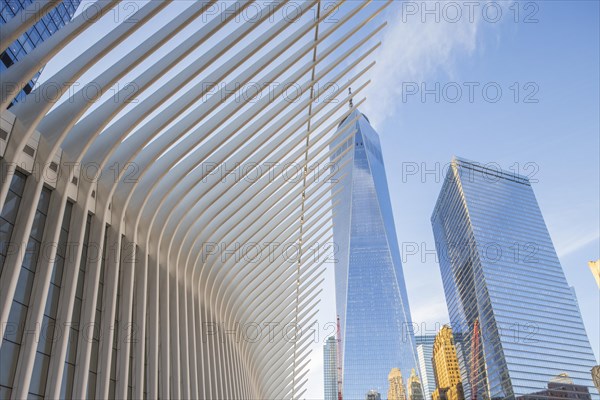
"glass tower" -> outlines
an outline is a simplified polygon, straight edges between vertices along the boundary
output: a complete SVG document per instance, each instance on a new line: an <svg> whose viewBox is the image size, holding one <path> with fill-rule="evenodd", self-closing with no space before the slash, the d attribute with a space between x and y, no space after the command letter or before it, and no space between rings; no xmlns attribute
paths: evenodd
<svg viewBox="0 0 600 400"><path fill-rule="evenodd" d="M82 0L64 0L43 17L28 30L5 50L0 55L0 74L25 56L41 43L70 21ZM30 6L33 0L1 0L0 21L0 26L4 25L22 10ZM27 94L31 92L41 72L40 70L24 88L20 91L11 104L11 106L15 103L23 100Z"/></svg>
<svg viewBox="0 0 600 400"><path fill-rule="evenodd" d="M337 367L337 341L335 337L329 337L327 340L323 350L324 350L324 400L338 400L338 387L337 380L338 376Z"/></svg>
<svg viewBox="0 0 600 400"><path fill-rule="evenodd" d="M478 399L518 399L547 389L549 383L557 376L567 376L577 385L588 387L593 399L598 399L589 371L596 364L579 310L566 279L529 181L526 177L461 159L454 158L445 180L432 216L432 223L452 328L461 338L461 348L458 353L466 397L474 396Z"/></svg>
<svg viewBox="0 0 600 400"><path fill-rule="evenodd" d="M416 347L419 365L419 369L423 388L424 396L425 400L431 400L432 393L436 388L432 359L433 355L433 346L435 339L435 335L417 335L415 338Z"/></svg>
<svg viewBox="0 0 600 400"><path fill-rule="evenodd" d="M341 346L343 377L343 400L364 399L366 391L374 389L381 393L388 392L388 372L393 368L399 368L403 377L409 377L412 369L417 367L414 339L407 296L379 138L366 117L355 110L341 125L340 130L350 123L355 124L356 132L354 136L340 138L332 145L339 148L335 154L339 154L350 148L341 159L339 165L349 162L346 167L339 170L337 175L342 191L334 209L334 239L337 245L335 274L336 284L336 303L342 338ZM354 130L349 126L348 133Z"/></svg>

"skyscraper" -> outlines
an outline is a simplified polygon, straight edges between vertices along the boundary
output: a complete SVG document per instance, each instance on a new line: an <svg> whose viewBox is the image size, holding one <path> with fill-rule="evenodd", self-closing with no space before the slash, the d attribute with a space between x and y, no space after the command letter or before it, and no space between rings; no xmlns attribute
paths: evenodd
<svg viewBox="0 0 600 400"><path fill-rule="evenodd" d="M338 247L335 270L337 311L339 316L342 341L343 399L361 399L368 388L384 391L388 384L386 378L391 368L398 368L406 378L417 365L414 338L411 328L411 319L384 166L379 138L366 117L355 110L341 125L339 129L357 130L354 136L345 136L332 144L342 152L347 151L338 164L350 163L336 175L341 185L340 202L334 207L334 239Z"/></svg>
<svg viewBox="0 0 600 400"><path fill-rule="evenodd" d="M464 400L464 395L462 385L458 360L451 328L445 325L436 336L433 348L433 365L437 387L432 396L433 400Z"/></svg>
<svg viewBox="0 0 600 400"><path fill-rule="evenodd" d="M578 308L573 297L529 181L525 176L488 167L456 157L451 164L432 216L432 223L451 323L455 333L461 334L462 350L459 354L467 368L462 381L468 380L471 392L479 398L501 399L518 397L547 389L547 383L556 376L566 373L576 385L582 385L592 388L590 370L596 363Z"/></svg>
<svg viewBox="0 0 600 400"><path fill-rule="evenodd" d="M423 400L423 392L421 383L414 369L413 369L407 383L408 395L408 400Z"/></svg>
<svg viewBox="0 0 600 400"><path fill-rule="evenodd" d="M436 387L432 361L433 353L433 346L435 338L435 335L416 335L415 339L420 375L422 383L423 393L425 400L431 400L432 394Z"/></svg>
<svg viewBox="0 0 600 400"><path fill-rule="evenodd" d="M329 337L324 346L324 400L338 400L337 369L337 341L335 337Z"/></svg>
<svg viewBox="0 0 600 400"><path fill-rule="evenodd" d="M36 23L15 41L6 48L0 55L0 73L2 73L15 63L22 59L37 46L70 21L82 0L65 0L61 2L56 2L56 7L49 12L45 17ZM2 0L0 19L0 27L8 22L19 12L26 9L32 5L33 0ZM16 98L12 101L11 105L22 100L33 88L42 71L38 71L19 93ZM38 11L34 4L33 9L27 10L30 12Z"/></svg>
<svg viewBox="0 0 600 400"><path fill-rule="evenodd" d="M388 392L388 400L406 400L406 392L403 381L402 375L400 370L394 367L390 372L388 376L389 387Z"/></svg>

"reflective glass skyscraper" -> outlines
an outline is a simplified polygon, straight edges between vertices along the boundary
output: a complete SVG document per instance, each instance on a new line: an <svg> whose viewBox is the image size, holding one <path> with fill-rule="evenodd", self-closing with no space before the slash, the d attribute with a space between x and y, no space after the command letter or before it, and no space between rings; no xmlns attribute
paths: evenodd
<svg viewBox="0 0 600 400"><path fill-rule="evenodd" d="M471 393L479 399L516 399L546 390L550 381L565 374L577 385L586 385L595 400L599 397L593 386L589 371L596 363L579 310L566 279L528 178L520 175L456 158L449 169L432 216L432 223L449 313L453 330L462 336L462 349L458 353L466 367L462 374L466 394Z"/></svg>
<svg viewBox="0 0 600 400"><path fill-rule="evenodd" d="M394 222L379 138L366 117L356 110L338 128L356 132L354 136L348 136L333 144L343 156L339 164L345 167L339 169L338 179L342 186L334 212L334 239L338 247L335 270L336 282L336 300L342 338L343 399L347 400L364 399L367 390L374 389L381 393L387 393L389 371L393 368L400 369L403 377L408 378L413 368L417 368L414 339L410 326L411 319ZM354 124L353 128L346 124Z"/></svg>
<svg viewBox="0 0 600 400"><path fill-rule="evenodd" d="M323 365L324 367L324 400L338 400L338 389L337 350L337 341L335 337L329 337L326 342L323 349L324 355Z"/></svg>
<svg viewBox="0 0 600 400"><path fill-rule="evenodd" d="M421 380L422 382L424 398L428 400L431 400L431 396L436 387L436 386L432 361L433 353L433 346L435 339L435 335L417 335L415 339L417 353Z"/></svg>
<svg viewBox="0 0 600 400"><path fill-rule="evenodd" d="M41 43L70 21L81 1L82 0L65 0L61 2L55 1L58 5L44 16L41 20L36 23L22 35L4 51L0 55L0 74L25 56ZM1 0L0 21L0 27L8 22L18 13L22 10L27 9L33 2L33 0ZM41 72L40 70L19 93L11 104L22 101L27 94L32 90Z"/></svg>

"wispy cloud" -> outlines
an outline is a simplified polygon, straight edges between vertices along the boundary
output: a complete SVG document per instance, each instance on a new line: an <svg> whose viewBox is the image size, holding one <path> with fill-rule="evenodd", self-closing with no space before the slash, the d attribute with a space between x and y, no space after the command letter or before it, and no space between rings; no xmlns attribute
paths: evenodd
<svg viewBox="0 0 600 400"><path fill-rule="evenodd" d="M557 242L556 248L559 259L566 256L593 242L600 242L600 233L596 231L597 232L590 232L586 234L581 234L571 238L567 241L561 242Z"/></svg>
<svg viewBox="0 0 600 400"><path fill-rule="evenodd" d="M415 14L409 14L407 5L397 5L388 19L389 25L383 38L381 47L376 57L377 63L372 74L372 83L367 91L368 100L363 108L365 112L376 126L396 113L401 102L403 82L421 82L441 68L450 74L456 57L464 54L469 55L476 49L478 28L480 24L479 14L475 12L472 19L465 15L456 22L450 22L442 17L438 23L433 16L421 16L422 10ZM440 2L442 8L445 3Z"/></svg>

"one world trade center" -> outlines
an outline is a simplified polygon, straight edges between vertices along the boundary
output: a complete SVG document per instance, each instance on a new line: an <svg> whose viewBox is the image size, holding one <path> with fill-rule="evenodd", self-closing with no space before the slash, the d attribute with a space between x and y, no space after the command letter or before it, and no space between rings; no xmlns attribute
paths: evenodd
<svg viewBox="0 0 600 400"><path fill-rule="evenodd" d="M379 138L366 116L355 110L337 129L347 131L331 145L338 149L334 155L344 154L337 164L345 166L336 173L342 187L339 199L334 208L334 239L337 246L335 274L336 286L336 306L341 329L342 393L344 400L363 400L369 390L377 390L384 398L388 388L388 375L392 368L398 368L402 375L402 381L405 386L413 368L418 370L412 324L389 194Z"/></svg>

